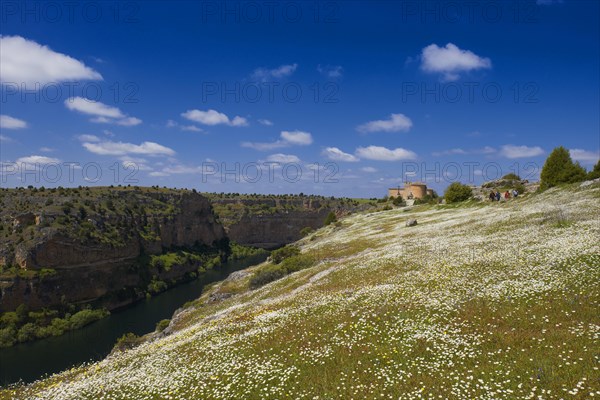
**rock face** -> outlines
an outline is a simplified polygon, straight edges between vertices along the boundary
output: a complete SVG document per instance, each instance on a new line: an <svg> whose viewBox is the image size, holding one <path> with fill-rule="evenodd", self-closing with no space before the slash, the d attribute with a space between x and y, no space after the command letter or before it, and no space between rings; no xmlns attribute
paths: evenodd
<svg viewBox="0 0 600 400"><path fill-rule="evenodd" d="M244 245L269 249L276 248L300 239L302 237L301 230L307 227L317 229L322 226L328 213L333 210L339 212L351 209L351 205L346 204L342 206L338 200L327 198L316 198L299 196L244 198L231 196L224 198L212 198L212 203L219 218L224 226L230 240Z"/></svg>
<svg viewBox="0 0 600 400"><path fill-rule="evenodd" d="M62 225L35 226L36 216L32 211L12 219L21 227L29 226L30 231L23 231L20 236L32 239L20 241L16 246L5 241L0 249L0 267L17 269L16 275L0 274L0 312L13 310L20 304L26 304L32 309L55 306L66 303L86 303L101 300L101 305L110 309L125 305L144 295L137 289L153 277L160 280L177 281L186 274L196 270L199 266L192 263L172 266L167 272L146 266L142 271L140 265L144 256L162 254L166 249L197 246L214 247L226 240L225 230L213 214L210 202L199 194L186 191L152 192L134 192L120 191L115 198L111 192L111 205L115 207L142 204L145 208L136 212L122 212L118 209L113 213L99 213L88 218L72 218ZM57 214L52 215L52 210L44 209L45 216L50 219L65 218ZM79 234L85 225L94 234Z"/></svg>
<svg viewBox="0 0 600 400"><path fill-rule="evenodd" d="M244 215L239 222L234 223L226 227L228 236L231 240L244 245L269 249L282 246L300 239L302 235L300 231L306 227L317 229L321 227L329 211L328 209L320 209L322 210L290 211L264 215Z"/></svg>

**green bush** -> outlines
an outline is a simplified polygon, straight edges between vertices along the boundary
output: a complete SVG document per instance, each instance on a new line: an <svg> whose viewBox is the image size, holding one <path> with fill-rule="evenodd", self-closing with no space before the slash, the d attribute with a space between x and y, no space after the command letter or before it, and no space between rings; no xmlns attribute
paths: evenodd
<svg viewBox="0 0 600 400"><path fill-rule="evenodd" d="M101 309L94 310L86 309L87 310L82 310L76 313L69 318L69 322L72 329L78 329L104 317L110 314L108 311Z"/></svg>
<svg viewBox="0 0 600 400"><path fill-rule="evenodd" d="M272 252L270 258L272 263L277 264L281 263L285 259L299 254L300 252L299 248L291 245L286 245L288 246L283 247Z"/></svg>
<svg viewBox="0 0 600 400"><path fill-rule="evenodd" d="M170 319L164 319L160 321L159 321L156 326L156 331L161 332L165 330L169 325L170 323Z"/></svg>
<svg viewBox="0 0 600 400"><path fill-rule="evenodd" d="M406 203L402 197L403 196L399 195L394 197L393 198L392 202L394 206L402 206L406 205Z"/></svg>
<svg viewBox="0 0 600 400"><path fill-rule="evenodd" d="M147 288L148 292L152 294L157 294L165 291L168 289L168 285L164 281L158 280L153 279L148 285Z"/></svg>
<svg viewBox="0 0 600 400"><path fill-rule="evenodd" d="M586 179L586 170L577 163L573 163L569 151L565 148L561 146L553 150L546 160L541 172L541 179L540 190L544 190L565 183L573 183L582 181Z"/></svg>
<svg viewBox="0 0 600 400"><path fill-rule="evenodd" d="M306 237L307 236L313 232L313 228L309 227L306 227L302 229L301 228L300 233L302 237Z"/></svg>
<svg viewBox="0 0 600 400"><path fill-rule="evenodd" d="M517 174L513 173L509 173L509 174L503 176L501 179L506 180L518 180L520 181L521 179Z"/></svg>
<svg viewBox="0 0 600 400"><path fill-rule="evenodd" d="M26 324L22 326L19 330L17 334L17 340L20 342L25 342L29 341L34 340L37 338L36 331L37 333L37 328L35 324L31 323L26 323Z"/></svg>
<svg viewBox="0 0 600 400"><path fill-rule="evenodd" d="M334 212L332 211L330 211L325 220L324 223L325 226L329 225L337 221L337 218Z"/></svg>
<svg viewBox="0 0 600 400"><path fill-rule="evenodd" d="M9 347L15 344L17 339L16 338L17 333L16 329L12 326L9 327L0 329L0 347Z"/></svg>
<svg viewBox="0 0 600 400"><path fill-rule="evenodd" d="M123 351L127 349L130 349L142 343L142 339L135 334L130 332L125 334L118 339L113 349L116 350Z"/></svg>
<svg viewBox="0 0 600 400"><path fill-rule="evenodd" d="M255 272L250 281L250 287L255 289L264 285L282 278L287 275L311 267L315 261L312 256L305 254L299 254L285 259L279 264L271 264L266 266Z"/></svg>
<svg viewBox="0 0 600 400"><path fill-rule="evenodd" d="M469 199L472 195L472 190L469 186L462 184L458 182L455 182L449 185L444 194L444 199L445 197L447 203L451 203L464 201Z"/></svg>

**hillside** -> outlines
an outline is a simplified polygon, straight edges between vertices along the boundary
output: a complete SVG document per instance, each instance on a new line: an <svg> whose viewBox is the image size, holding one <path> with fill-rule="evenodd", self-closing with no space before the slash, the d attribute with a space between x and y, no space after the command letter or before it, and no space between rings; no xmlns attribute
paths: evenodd
<svg viewBox="0 0 600 400"><path fill-rule="evenodd" d="M234 275L213 288L172 320L167 335L124 352L117 352L101 362L85 365L27 386L2 390L2 399L247 399L277 398L402 399L433 398L479 399L563 398L586 399L600 396L599 364L600 310L600 184L596 182L552 190L501 203L472 202L456 205L424 206L352 215L299 241L301 253L286 265L299 271L254 289L249 289L254 277L280 268L266 263ZM406 227L408 219L416 219L419 225Z"/></svg>

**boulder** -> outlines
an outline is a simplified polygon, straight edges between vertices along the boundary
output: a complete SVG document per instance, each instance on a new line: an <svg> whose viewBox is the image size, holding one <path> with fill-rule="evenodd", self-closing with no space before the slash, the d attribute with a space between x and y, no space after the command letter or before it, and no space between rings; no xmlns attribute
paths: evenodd
<svg viewBox="0 0 600 400"><path fill-rule="evenodd" d="M408 227L416 226L417 224L417 220L415 219L410 219L407 221L406 222L405 226Z"/></svg>

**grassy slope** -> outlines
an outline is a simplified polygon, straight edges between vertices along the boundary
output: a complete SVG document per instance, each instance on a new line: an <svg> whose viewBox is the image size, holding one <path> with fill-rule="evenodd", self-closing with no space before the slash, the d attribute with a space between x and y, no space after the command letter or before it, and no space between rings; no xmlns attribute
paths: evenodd
<svg viewBox="0 0 600 400"><path fill-rule="evenodd" d="M342 399L395 398L513 399L518 398L600 398L599 348L600 310L600 184L589 187L555 190L502 204L465 207L425 207L408 212L398 210L354 215L344 220L342 228L330 226L303 240L302 252L311 252L321 261L315 266L253 291L247 291L247 279L228 281L212 289L239 293L223 302L204 305L202 299L184 313L178 324L179 331L166 338L24 387L0 392L0 398L121 399L208 398L338 398ZM409 218L417 218L419 226L408 228L403 223Z"/></svg>

